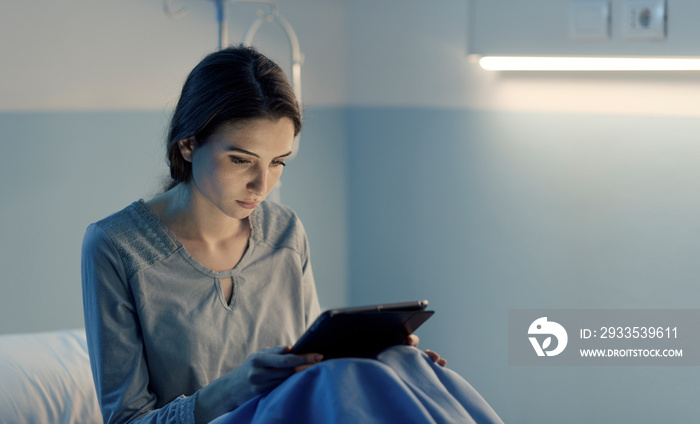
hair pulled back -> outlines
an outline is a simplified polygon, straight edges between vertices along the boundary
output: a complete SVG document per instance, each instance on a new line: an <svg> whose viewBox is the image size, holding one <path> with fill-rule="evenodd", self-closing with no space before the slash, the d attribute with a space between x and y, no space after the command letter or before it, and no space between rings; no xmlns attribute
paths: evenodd
<svg viewBox="0 0 700 424"><path fill-rule="evenodd" d="M302 124L301 111L293 90L281 68L275 63L252 47L237 46L225 49L209 54L193 69L187 78L171 120L166 145L171 178L171 187L182 182L189 182L192 176L192 165L181 156L178 141L194 137L199 145L206 143L208 137L216 131L222 124L259 118L275 120L286 117L293 121L295 129L295 137L300 132Z"/></svg>

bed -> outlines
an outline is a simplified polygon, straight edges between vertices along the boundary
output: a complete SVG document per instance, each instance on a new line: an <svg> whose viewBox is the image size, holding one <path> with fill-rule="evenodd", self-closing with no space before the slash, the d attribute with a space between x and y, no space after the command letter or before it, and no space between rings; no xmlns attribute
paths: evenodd
<svg viewBox="0 0 700 424"><path fill-rule="evenodd" d="M0 335L0 423L47 424L78 424L102 423L91 373L84 330L66 330L49 332Z"/></svg>
<svg viewBox="0 0 700 424"><path fill-rule="evenodd" d="M297 374L265 396L257 396L236 410L221 417L215 422L280 422L278 414L282 411L294 411L302 416L317 417L316 422L337 422L338 410L343 410L345 422L428 422L503 423L494 411L469 384L456 374L435 364L418 350L407 346L398 346L382 352L376 360L362 359L344 359L328 361ZM84 330L67 330L52 332L0 335L0 424L89 424L102 422L92 378ZM349 403L338 399L352 399ZM321 391L310 388L324 387ZM387 399L395 403L392 408Z"/></svg>

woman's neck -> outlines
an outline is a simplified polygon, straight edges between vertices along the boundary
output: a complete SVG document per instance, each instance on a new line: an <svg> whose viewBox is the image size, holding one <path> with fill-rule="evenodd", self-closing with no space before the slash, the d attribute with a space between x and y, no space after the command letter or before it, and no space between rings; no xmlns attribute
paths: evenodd
<svg viewBox="0 0 700 424"><path fill-rule="evenodd" d="M250 233L250 226L248 218L241 220L226 215L201 194L197 189L186 183L182 183L146 203L160 218L163 223L182 241L188 240L206 244L219 244L224 241L240 237L248 237Z"/></svg>

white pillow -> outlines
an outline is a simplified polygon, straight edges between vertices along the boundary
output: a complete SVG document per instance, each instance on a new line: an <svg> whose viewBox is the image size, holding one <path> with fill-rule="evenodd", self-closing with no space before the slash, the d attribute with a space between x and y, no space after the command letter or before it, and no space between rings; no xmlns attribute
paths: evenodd
<svg viewBox="0 0 700 424"><path fill-rule="evenodd" d="M12 423L43 424L48 423L67 424L76 423L86 424L102 422L94 387L87 350L84 330L66 330L61 331L0 336L0 423Z"/></svg>

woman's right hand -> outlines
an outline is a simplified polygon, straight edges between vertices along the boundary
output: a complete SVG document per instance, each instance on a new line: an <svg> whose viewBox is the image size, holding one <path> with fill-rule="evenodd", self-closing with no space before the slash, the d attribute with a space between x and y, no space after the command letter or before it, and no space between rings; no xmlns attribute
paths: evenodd
<svg viewBox="0 0 700 424"><path fill-rule="evenodd" d="M290 346L278 348L263 349L249 356L240 366L199 390L195 405L195 423L206 423L223 414L236 408L257 395L274 388L296 372L322 361L322 354L311 354L295 355L289 354Z"/></svg>

